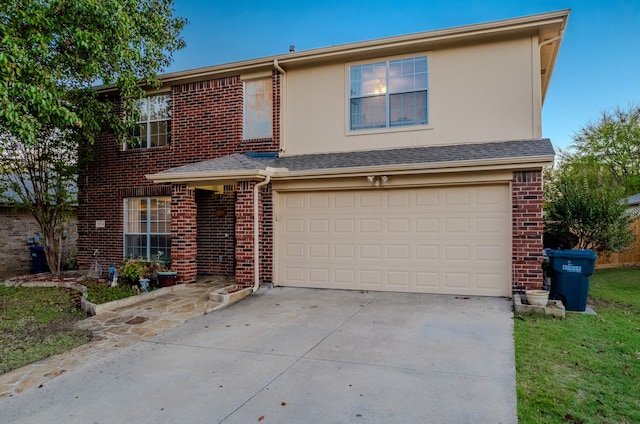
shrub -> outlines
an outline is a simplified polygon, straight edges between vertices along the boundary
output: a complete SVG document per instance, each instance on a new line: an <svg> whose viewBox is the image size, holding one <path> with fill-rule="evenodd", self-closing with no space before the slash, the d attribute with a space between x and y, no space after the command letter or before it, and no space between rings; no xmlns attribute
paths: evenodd
<svg viewBox="0 0 640 424"><path fill-rule="evenodd" d="M130 285L119 285L115 287L112 287L107 283L91 280L84 283L87 288L87 300L95 304L100 304L109 302L137 295L135 288Z"/></svg>
<svg viewBox="0 0 640 424"><path fill-rule="evenodd" d="M166 267L160 263L155 261L148 261L141 258L133 258L125 260L125 261L118 271L119 279L119 283L131 286L138 285L141 278L146 278L150 280L150 286L154 287L157 279L157 272L166 271Z"/></svg>

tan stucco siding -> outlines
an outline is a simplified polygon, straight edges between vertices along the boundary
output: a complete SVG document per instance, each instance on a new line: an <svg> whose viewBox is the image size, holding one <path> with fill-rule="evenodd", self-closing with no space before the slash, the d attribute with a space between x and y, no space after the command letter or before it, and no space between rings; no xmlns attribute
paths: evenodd
<svg viewBox="0 0 640 424"><path fill-rule="evenodd" d="M290 70L286 76L286 105L283 112L286 138L284 155L293 155L324 152L336 152L509 140L540 138L540 86L533 81L539 78L539 62L537 48L530 37L522 39L456 48L419 52L407 56L427 55L429 62L429 125L423 127L355 132L348 131L348 68L351 63L340 63L311 68ZM389 59L379 58L367 62Z"/></svg>

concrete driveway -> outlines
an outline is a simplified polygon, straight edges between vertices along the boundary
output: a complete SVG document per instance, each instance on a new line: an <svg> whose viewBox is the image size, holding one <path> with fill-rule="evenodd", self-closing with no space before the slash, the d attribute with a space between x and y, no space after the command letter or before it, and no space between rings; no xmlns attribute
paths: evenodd
<svg viewBox="0 0 640 424"><path fill-rule="evenodd" d="M284 288L262 290L232 307L193 319L161 335L113 353L96 363L64 374L41 387L0 401L2 422L13 423L362 423L516 423L515 375L511 304L507 299L491 298Z"/></svg>

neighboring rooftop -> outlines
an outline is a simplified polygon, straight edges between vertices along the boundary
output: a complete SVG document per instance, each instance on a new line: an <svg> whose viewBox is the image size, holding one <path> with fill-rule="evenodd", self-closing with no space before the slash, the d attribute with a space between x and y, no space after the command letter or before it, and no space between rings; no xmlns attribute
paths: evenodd
<svg viewBox="0 0 640 424"><path fill-rule="evenodd" d="M636 206L640 205L640 193L638 193L627 198L626 200L629 206Z"/></svg>

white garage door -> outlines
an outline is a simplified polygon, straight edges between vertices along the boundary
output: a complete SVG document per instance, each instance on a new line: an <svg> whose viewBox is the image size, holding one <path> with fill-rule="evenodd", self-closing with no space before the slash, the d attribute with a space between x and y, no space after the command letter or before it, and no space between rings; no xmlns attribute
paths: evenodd
<svg viewBox="0 0 640 424"><path fill-rule="evenodd" d="M303 192L281 193L276 218L276 284L286 286L472 295L508 296L511 291L510 275L511 253L510 236L509 186L499 185L435 188L391 189L376 189L355 191Z"/></svg>

